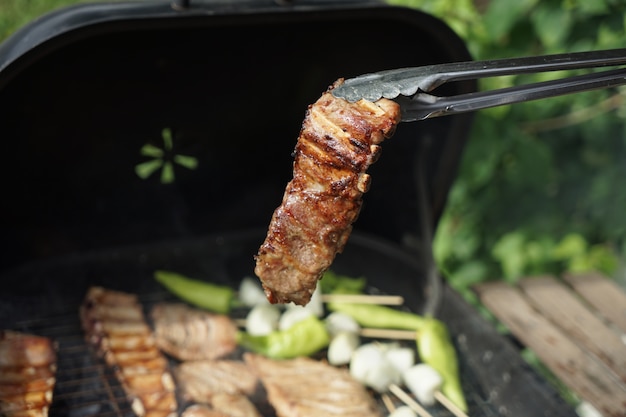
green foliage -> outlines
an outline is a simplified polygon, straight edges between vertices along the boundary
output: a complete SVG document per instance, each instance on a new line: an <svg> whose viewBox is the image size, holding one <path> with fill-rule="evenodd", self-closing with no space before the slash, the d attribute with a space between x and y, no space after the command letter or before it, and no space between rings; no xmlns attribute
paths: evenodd
<svg viewBox="0 0 626 417"><path fill-rule="evenodd" d="M435 255L440 266L454 287L470 297L469 287L484 280L501 279L513 282L523 276L574 271L598 270L612 276L616 272L619 260L626 252L625 234L626 230L626 187L621 186L626 174L626 88L588 92L491 109L478 112L457 180L450 193L447 207L438 227L434 245ZM446 0L392 0L391 3L417 8L439 17L450 25L466 42L475 60L592 50L623 48L626 29L626 0L500 0L496 1ZM572 75L575 71L544 74L503 77L481 80L480 89L492 89Z"/></svg>

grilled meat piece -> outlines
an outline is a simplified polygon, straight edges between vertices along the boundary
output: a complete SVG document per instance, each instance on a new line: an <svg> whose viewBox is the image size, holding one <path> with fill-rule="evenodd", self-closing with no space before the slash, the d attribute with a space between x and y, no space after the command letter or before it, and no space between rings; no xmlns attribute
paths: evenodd
<svg viewBox="0 0 626 417"><path fill-rule="evenodd" d="M255 273L260 279L270 303L295 303L303 306L309 302L318 280L345 246L361 208L363 194L369 190L370 178L366 171L370 165L376 161L381 152L380 142L393 135L400 118L400 109L397 103L386 99L371 102L363 100L353 103L334 97L331 90L344 81L339 80L323 94L319 100L308 108L296 146L292 180L287 184L281 205L273 213L267 235L256 256Z"/></svg>
<svg viewBox="0 0 626 417"><path fill-rule="evenodd" d="M331 416L354 417L382 417L379 409L374 399L361 383L352 378L347 369L337 368L325 362L304 357L288 360L274 360L257 354L245 353L244 360L258 375L267 392L269 401L275 409L278 417L304 417Z"/></svg>
<svg viewBox="0 0 626 417"><path fill-rule="evenodd" d="M186 408L180 417L232 417L219 410L212 409L205 405L198 404L194 404Z"/></svg>
<svg viewBox="0 0 626 417"><path fill-rule="evenodd" d="M167 417L176 413L177 405L174 382L168 367L168 362L157 346L155 339L146 321L142 306L135 295L98 287L90 287L80 308L81 323L88 342L95 347L97 352L115 371L131 403L133 411L139 416L152 417Z"/></svg>
<svg viewBox="0 0 626 417"><path fill-rule="evenodd" d="M181 303L159 303L154 306L151 312L157 346L163 351L180 360L203 360L220 358L234 351L237 346L236 337L237 327L228 316L211 313L190 307Z"/></svg>
<svg viewBox="0 0 626 417"><path fill-rule="evenodd" d="M226 413L230 417L261 417L261 414L247 396L243 394L219 393L213 395L211 402L213 409Z"/></svg>
<svg viewBox="0 0 626 417"><path fill-rule="evenodd" d="M220 360L192 361L183 362L176 367L173 372L182 396L186 399L201 403L211 404L214 396L219 393L251 395L255 391L259 380L242 360Z"/></svg>
<svg viewBox="0 0 626 417"><path fill-rule="evenodd" d="M51 339L45 337L7 330L0 330L0 416L14 417L21 416L46 417L52 400L55 382L56 364L56 348Z"/></svg>

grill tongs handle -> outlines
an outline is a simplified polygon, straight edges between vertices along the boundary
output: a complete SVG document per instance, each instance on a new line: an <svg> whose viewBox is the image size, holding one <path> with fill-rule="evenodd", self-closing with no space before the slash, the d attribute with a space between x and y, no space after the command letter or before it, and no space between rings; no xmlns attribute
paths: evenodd
<svg viewBox="0 0 626 417"><path fill-rule="evenodd" d="M375 101L381 98L395 99L402 107L402 121L409 122L435 117L468 112L487 108L568 94L589 90L607 88L626 84L626 68L601 71L549 81L517 86L496 90L462 94L446 97L428 93L445 83L452 81L470 80L489 77L588 68L614 66L626 64L626 49L609 50L506 59L452 63L390 70L367 74L346 80L343 84L332 91L333 95L354 102L362 98L371 101Z"/></svg>

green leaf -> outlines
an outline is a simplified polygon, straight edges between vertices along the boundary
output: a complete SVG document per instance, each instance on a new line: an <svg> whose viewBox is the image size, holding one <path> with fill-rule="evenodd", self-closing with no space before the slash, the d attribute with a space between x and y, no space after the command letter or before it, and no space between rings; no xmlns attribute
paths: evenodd
<svg viewBox="0 0 626 417"><path fill-rule="evenodd" d="M175 177L173 165L172 163L168 161L163 165L163 169L161 173L161 183L166 184L174 183Z"/></svg>
<svg viewBox="0 0 626 417"><path fill-rule="evenodd" d="M173 147L173 141L171 129L165 127L162 131L162 137L164 142L164 146L166 150L171 151Z"/></svg>
<svg viewBox="0 0 626 417"><path fill-rule="evenodd" d="M163 164L162 160L158 159L147 161L139 164L135 166L136 175L142 179L146 179L153 173L159 169Z"/></svg>
<svg viewBox="0 0 626 417"><path fill-rule="evenodd" d="M164 153L163 150L153 145L149 144L146 144L141 148L140 153L142 156L146 156L154 158L159 158L163 157Z"/></svg>
<svg viewBox="0 0 626 417"><path fill-rule="evenodd" d="M198 161L197 158L191 156L181 155L175 155L173 159L176 163L187 168L192 170L196 169L198 165Z"/></svg>

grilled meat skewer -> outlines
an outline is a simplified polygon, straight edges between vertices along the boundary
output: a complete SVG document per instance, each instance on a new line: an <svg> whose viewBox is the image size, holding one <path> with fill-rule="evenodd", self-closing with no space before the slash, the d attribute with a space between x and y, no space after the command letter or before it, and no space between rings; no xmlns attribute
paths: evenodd
<svg viewBox="0 0 626 417"><path fill-rule="evenodd" d="M177 406L174 381L168 368L168 362L157 346L154 336L146 321L142 307L135 295L94 286L89 289L80 308L81 323L87 340L114 370L128 397L134 412L139 416L152 417L168 417L176 414Z"/></svg>
<svg viewBox="0 0 626 417"><path fill-rule="evenodd" d="M0 415L8 417L30 416L35 417L46 417L52 400L54 387L56 382L56 348L51 339L44 337L7 330L2 330L0 334Z"/></svg>
<svg viewBox="0 0 626 417"><path fill-rule="evenodd" d="M342 84L344 80L338 80L307 110L295 149L292 180L287 184L281 205L273 213L266 237L257 254L255 272L260 279L270 303L293 303L303 305L308 303L318 281L344 247L361 209L363 194L369 190L370 177L365 170L378 159L381 152L380 142L392 136L401 117L399 105L391 100L383 99L373 102L363 100L353 103L333 96L331 90Z"/></svg>

